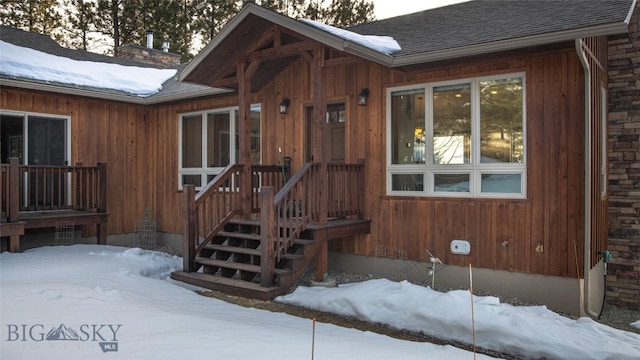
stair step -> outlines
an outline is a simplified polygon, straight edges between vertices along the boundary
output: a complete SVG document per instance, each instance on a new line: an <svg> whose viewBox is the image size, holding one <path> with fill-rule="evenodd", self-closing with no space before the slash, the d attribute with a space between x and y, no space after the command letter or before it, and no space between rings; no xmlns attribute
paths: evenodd
<svg viewBox="0 0 640 360"><path fill-rule="evenodd" d="M245 263L241 263L223 260L218 260L200 257L196 257L195 262L200 264L205 265L223 268L239 270L249 272L260 273L261 269L260 265L254 265ZM288 273L288 271L284 269L276 269L276 274L281 274Z"/></svg>
<svg viewBox="0 0 640 360"><path fill-rule="evenodd" d="M246 219L234 218L229 221L229 223L233 224L242 225L259 226L260 224L260 219L254 218L256 219Z"/></svg>
<svg viewBox="0 0 640 360"><path fill-rule="evenodd" d="M300 260L305 258L304 255L298 254L289 254L287 253L283 255L282 258L288 260Z"/></svg>
<svg viewBox="0 0 640 360"><path fill-rule="evenodd" d="M315 241L314 240L302 239L294 239L293 244L300 245L311 245L315 243Z"/></svg>
<svg viewBox="0 0 640 360"><path fill-rule="evenodd" d="M210 244L204 247L211 250L227 252L234 253L250 255L259 256L261 254L260 250L256 249L240 247L221 245L216 245Z"/></svg>
<svg viewBox="0 0 640 360"><path fill-rule="evenodd" d="M230 295L239 296L263 300L271 300L277 296L286 293L287 289L282 289L276 286L268 287L261 287L259 284L235 279L228 278L207 274L193 272L189 273L181 271L176 271L171 274L172 279L209 289L223 292Z"/></svg>
<svg viewBox="0 0 640 360"><path fill-rule="evenodd" d="M235 232L221 231L216 234L216 236L221 237L225 237L251 240L260 241L260 235L256 234L245 233L239 232Z"/></svg>

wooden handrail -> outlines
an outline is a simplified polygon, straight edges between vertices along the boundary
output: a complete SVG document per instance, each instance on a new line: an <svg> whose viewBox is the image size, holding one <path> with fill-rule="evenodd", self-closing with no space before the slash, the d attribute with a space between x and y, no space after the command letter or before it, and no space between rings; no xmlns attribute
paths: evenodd
<svg viewBox="0 0 640 360"><path fill-rule="evenodd" d="M185 272L195 272L195 257L235 215L243 213L239 198L239 186L243 166L238 164L230 164L219 174L196 194L195 185L183 185L183 268Z"/></svg>
<svg viewBox="0 0 640 360"><path fill-rule="evenodd" d="M286 194L292 191L293 187L302 180L309 170L314 165L311 163L305 163L278 192L274 198L274 203L278 203L281 202Z"/></svg>
<svg viewBox="0 0 640 360"><path fill-rule="evenodd" d="M269 207L268 212L267 223L262 223L266 228L267 234L277 234L270 238L261 237L261 241L267 241L267 243L261 243L261 246L269 249L273 248L273 253L266 254L268 262L274 264L280 261L282 257L304 229L310 222L310 211L313 203L305 200L312 200L314 196L307 196L309 193L308 189L312 187L315 166L310 163L306 163L294 174L273 198L272 202L263 199L262 203ZM270 277L271 272L267 272L265 276ZM267 279L261 279L261 282L267 282ZM270 196L268 192L262 196Z"/></svg>

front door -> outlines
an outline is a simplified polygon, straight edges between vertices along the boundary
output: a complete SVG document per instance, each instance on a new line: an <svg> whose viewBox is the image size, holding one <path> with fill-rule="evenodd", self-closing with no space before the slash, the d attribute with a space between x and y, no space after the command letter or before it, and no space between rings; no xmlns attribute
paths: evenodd
<svg viewBox="0 0 640 360"><path fill-rule="evenodd" d="M345 125L347 120L345 103L341 103L332 103L327 105L326 120L327 133L328 137L325 141L327 147L323 147L326 152L328 162L345 162L345 148L346 144L345 133ZM315 130L313 126L313 107L308 105L305 109L305 121L306 125L305 142L305 161L312 162L318 159L312 153L314 139L313 134Z"/></svg>

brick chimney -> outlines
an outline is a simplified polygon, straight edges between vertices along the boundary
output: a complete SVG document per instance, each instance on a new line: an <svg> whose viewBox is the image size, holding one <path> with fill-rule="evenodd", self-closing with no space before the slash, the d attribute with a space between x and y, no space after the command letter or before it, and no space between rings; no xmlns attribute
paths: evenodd
<svg viewBox="0 0 640 360"><path fill-rule="evenodd" d="M147 47L133 44L127 44L119 47L117 52L118 57L163 67L172 67L180 64L181 57L180 54L172 53L168 52L169 44L168 42L163 42L163 50L159 50L153 49L153 32L148 30L146 39L147 41Z"/></svg>

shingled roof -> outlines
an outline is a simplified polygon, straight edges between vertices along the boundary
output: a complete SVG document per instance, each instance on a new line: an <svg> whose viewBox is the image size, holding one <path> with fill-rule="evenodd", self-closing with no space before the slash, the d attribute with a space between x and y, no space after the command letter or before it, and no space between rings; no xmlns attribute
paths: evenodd
<svg viewBox="0 0 640 360"><path fill-rule="evenodd" d="M393 58L418 58L422 55L426 59L438 53L454 54L455 49L458 53L480 51L490 52L493 47L524 47L534 45L540 45L544 42L572 40L579 37L605 35L628 32L626 29L635 0L475 0L350 27L348 30L361 34L392 36L403 49L393 54ZM396 65L402 65L403 61L398 61Z"/></svg>
<svg viewBox="0 0 640 360"><path fill-rule="evenodd" d="M247 2L244 7L178 76L178 80L204 84L215 82L218 71L232 66L236 56L253 44L252 40L275 24L336 49L382 65L394 68L496 52L571 41L586 37L627 33L628 25L636 0L476 0L354 26L346 29L356 34L392 37L400 46L401 50L388 54L323 28L315 27L304 21L297 21Z"/></svg>
<svg viewBox="0 0 640 360"><path fill-rule="evenodd" d="M137 103L154 103L214 94L229 91L198 85L178 82L173 78L167 80L162 86L161 91L146 98L116 90L96 87L76 86L68 84L61 84L35 80L9 77L1 75L0 82L4 87L8 85L65 93ZM117 57L80 50L69 49L61 46L49 36L5 26L0 26L0 40L15 45L74 60L130 66L145 68L164 68L160 66ZM185 65L174 66L179 72Z"/></svg>
<svg viewBox="0 0 640 360"><path fill-rule="evenodd" d="M130 60L101 54L80 50L76 50L63 47L49 36L5 26L0 26L0 40L22 47L26 47L49 54L60 56L75 60L118 64L128 66L137 66L159 68L159 67Z"/></svg>

